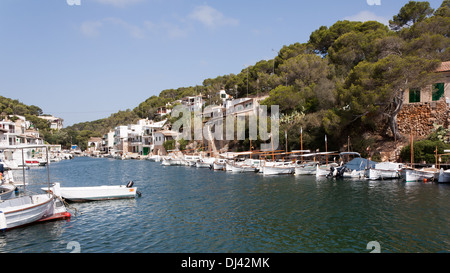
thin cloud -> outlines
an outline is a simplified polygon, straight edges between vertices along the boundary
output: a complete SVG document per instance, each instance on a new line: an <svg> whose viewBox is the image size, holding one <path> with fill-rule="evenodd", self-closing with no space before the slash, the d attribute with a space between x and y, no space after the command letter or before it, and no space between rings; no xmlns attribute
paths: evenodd
<svg viewBox="0 0 450 273"><path fill-rule="evenodd" d="M100 35L100 29L108 25L118 26L127 32L131 37L140 39L145 37L145 31L140 27L129 23L119 18L109 17L111 18L105 18L101 20L95 21L86 21L81 24L80 30L85 36L92 37L96 37Z"/></svg>
<svg viewBox="0 0 450 273"><path fill-rule="evenodd" d="M175 39L187 37L189 32L191 31L189 27L181 27L178 25L173 23L165 22L158 23L154 23L150 21L145 21L144 24L147 30L155 34L164 34L168 37L172 39Z"/></svg>
<svg viewBox="0 0 450 273"><path fill-rule="evenodd" d="M206 5L202 5L195 8L188 16L188 18L197 21L210 28L214 28L222 26L236 26L239 24L239 20L235 19L236 18L227 17L217 10L210 6Z"/></svg>
<svg viewBox="0 0 450 273"><path fill-rule="evenodd" d="M86 21L82 23L80 29L82 33L86 36L91 37L97 37L99 34L99 30L102 26L104 24L100 21Z"/></svg>
<svg viewBox="0 0 450 273"><path fill-rule="evenodd" d="M357 14L352 16L345 17L344 20L355 21L359 21L363 22L370 21L377 21L385 25L388 25L389 23L389 19L386 18L381 16L378 16L372 12L368 11L362 11Z"/></svg>

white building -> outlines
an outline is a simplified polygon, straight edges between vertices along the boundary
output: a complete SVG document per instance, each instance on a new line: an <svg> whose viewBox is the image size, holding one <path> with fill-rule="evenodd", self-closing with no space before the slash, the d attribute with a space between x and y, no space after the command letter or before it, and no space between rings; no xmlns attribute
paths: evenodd
<svg viewBox="0 0 450 273"><path fill-rule="evenodd" d="M39 118L44 119L50 122L50 129L59 130L63 128L63 121L65 121L61 118L56 117L52 116L39 116Z"/></svg>
<svg viewBox="0 0 450 273"><path fill-rule="evenodd" d="M181 100L181 104L186 106L188 107L190 111L201 111L203 106L205 105L205 101L203 99L202 94L195 96L190 96L186 97Z"/></svg>

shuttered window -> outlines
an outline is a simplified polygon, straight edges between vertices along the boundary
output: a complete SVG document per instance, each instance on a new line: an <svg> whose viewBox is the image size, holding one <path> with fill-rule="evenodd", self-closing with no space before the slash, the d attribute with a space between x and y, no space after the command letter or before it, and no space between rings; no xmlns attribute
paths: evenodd
<svg viewBox="0 0 450 273"><path fill-rule="evenodd" d="M432 99L433 101L437 101L442 97L444 96L444 83L435 83L437 84L433 84L432 89Z"/></svg>
<svg viewBox="0 0 450 273"><path fill-rule="evenodd" d="M409 102L412 103L420 102L420 97L421 93L420 88L411 88L409 94Z"/></svg>

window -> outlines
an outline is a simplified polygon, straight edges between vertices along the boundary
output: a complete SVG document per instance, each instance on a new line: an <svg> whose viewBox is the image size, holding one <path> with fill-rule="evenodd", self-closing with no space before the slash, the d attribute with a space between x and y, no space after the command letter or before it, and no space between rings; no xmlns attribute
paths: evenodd
<svg viewBox="0 0 450 273"><path fill-rule="evenodd" d="M434 101L438 101L444 94L444 83L437 83L432 85L432 100Z"/></svg>
<svg viewBox="0 0 450 273"><path fill-rule="evenodd" d="M420 88L411 88L409 92L409 102L412 103L420 102Z"/></svg>

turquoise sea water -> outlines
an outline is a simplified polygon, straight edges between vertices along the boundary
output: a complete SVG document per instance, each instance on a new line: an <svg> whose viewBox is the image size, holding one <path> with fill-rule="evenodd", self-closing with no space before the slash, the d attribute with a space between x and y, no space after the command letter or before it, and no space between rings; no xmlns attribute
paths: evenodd
<svg viewBox="0 0 450 273"><path fill-rule="evenodd" d="M399 180L385 181L318 179L308 176L265 176L254 173L236 174L182 166L162 166L156 162L82 157L50 164L51 182L61 182L62 186L80 186L125 184L132 179L143 196L130 200L117 200L82 203L72 203L72 220L43 223L12 230L0 235L0 253L23 253L38 252L67 253L73 250L71 245L76 245L76 250L85 253L308 253L368 253L367 244L373 240L379 243L381 252L407 253L424 252L450 252L450 186L431 183L406 183ZM46 168L35 168L27 171L28 189L36 191L47 181Z"/></svg>

